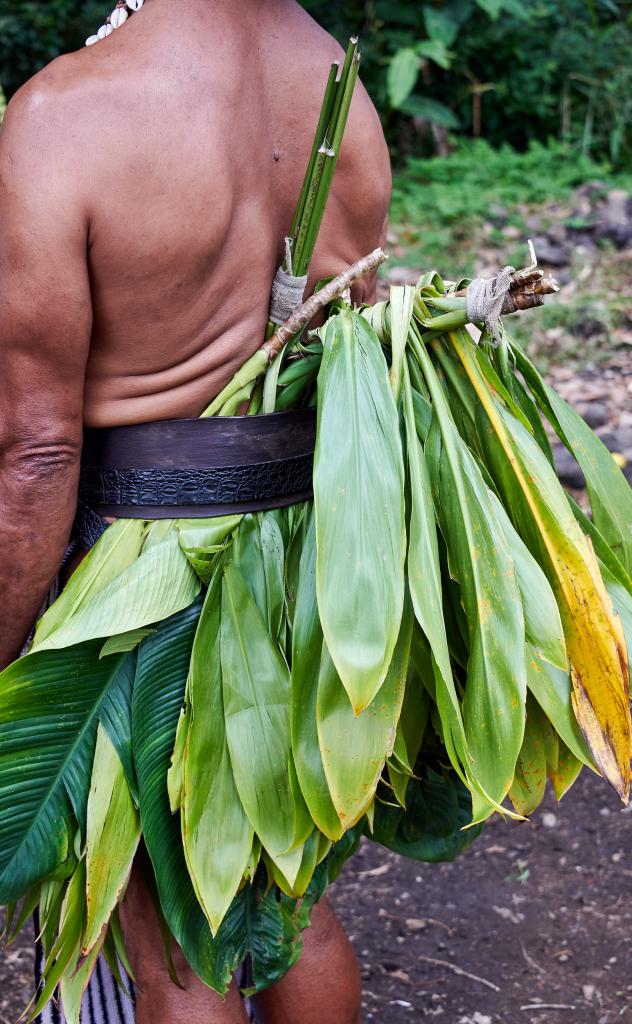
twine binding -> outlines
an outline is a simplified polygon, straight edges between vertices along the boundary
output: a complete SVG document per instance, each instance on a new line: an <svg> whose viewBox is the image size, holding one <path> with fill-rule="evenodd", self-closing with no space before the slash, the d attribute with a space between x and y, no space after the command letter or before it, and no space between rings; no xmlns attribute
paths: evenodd
<svg viewBox="0 0 632 1024"><path fill-rule="evenodd" d="M489 331L497 345L501 343L501 332L500 319L505 298L510 288L515 269L511 266L506 266L494 278L474 278L468 287L466 295L468 320L472 323L483 323Z"/></svg>

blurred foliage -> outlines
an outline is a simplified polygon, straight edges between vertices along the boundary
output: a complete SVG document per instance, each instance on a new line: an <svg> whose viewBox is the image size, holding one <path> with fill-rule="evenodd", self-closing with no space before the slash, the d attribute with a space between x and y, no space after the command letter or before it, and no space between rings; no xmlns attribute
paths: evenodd
<svg viewBox="0 0 632 1024"><path fill-rule="evenodd" d="M531 207L550 202L560 202L569 197L573 189L587 182L595 182L594 195L618 185L632 190L632 173L613 175L610 165L585 155L571 155L567 145L555 142L543 145L534 140L522 154L506 144L494 149L486 140L463 139L447 157L409 158L401 172L395 177L391 221L403 262L426 268L430 266L458 267L460 272L472 272L481 246L503 246L503 234L510 225L514 230L508 233L524 240L531 232L524 218ZM520 251L515 254L516 265L525 259L525 247L522 241Z"/></svg>
<svg viewBox="0 0 632 1024"><path fill-rule="evenodd" d="M74 0L0 0L0 84L8 97L28 78L61 53L77 49L102 21L108 10L107 0L84 0L79 4Z"/></svg>
<svg viewBox="0 0 632 1024"><path fill-rule="evenodd" d="M427 4L406 0L303 0L303 6L343 42L352 31L362 36L363 77L380 110L392 145L402 153L448 150L447 132L481 135L496 145L505 142L522 149L533 139L560 138L584 154L604 156L620 167L632 156L632 0L435 0ZM108 11L106 0L7 0L0 0L0 84L9 97L24 80L61 52L79 47Z"/></svg>
<svg viewBox="0 0 632 1024"><path fill-rule="evenodd" d="M391 140L402 152L418 150L434 138L445 149L441 131L457 129L464 134L482 135L496 145L505 142L523 149L531 139L545 140L550 136L563 139L585 154L604 155L621 167L632 155L632 3L627 0L436 0L432 3L410 3L405 0L343 0L335 5L325 0L304 0L304 6L342 41L351 30L361 34L364 58L363 77L382 114Z"/></svg>

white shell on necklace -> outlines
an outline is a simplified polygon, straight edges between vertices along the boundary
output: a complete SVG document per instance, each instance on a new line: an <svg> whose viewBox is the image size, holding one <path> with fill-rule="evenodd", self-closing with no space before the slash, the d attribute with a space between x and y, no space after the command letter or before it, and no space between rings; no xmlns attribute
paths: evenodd
<svg viewBox="0 0 632 1024"><path fill-rule="evenodd" d="M112 12L104 25L100 28L96 34L90 36L86 41L86 46L91 46L110 35L116 29L120 28L128 19L130 12L134 13L138 11L143 7L145 0L128 0L124 3L119 0L116 7Z"/></svg>
<svg viewBox="0 0 632 1024"><path fill-rule="evenodd" d="M110 16L110 23L114 29L121 27L127 20L129 16L128 12L125 8L117 7Z"/></svg>

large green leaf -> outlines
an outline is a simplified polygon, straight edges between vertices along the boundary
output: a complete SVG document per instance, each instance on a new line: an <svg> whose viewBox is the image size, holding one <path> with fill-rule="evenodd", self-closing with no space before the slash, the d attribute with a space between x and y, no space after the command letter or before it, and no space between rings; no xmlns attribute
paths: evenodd
<svg viewBox="0 0 632 1024"><path fill-rule="evenodd" d="M498 804L506 794L513 779L515 764L523 739L526 695L525 630L521 598L508 545L477 463L458 434L448 412L439 382L426 356L423 369L432 394L436 415L426 446L426 454L436 497L438 520L447 545L450 574L460 582L462 599L469 630L469 656L463 711L468 747L474 761L475 778L492 801ZM491 812L493 806L476 791L473 795L474 821L481 820Z"/></svg>
<svg viewBox="0 0 632 1024"><path fill-rule="evenodd" d="M252 826L271 856L281 856L291 848L294 834L294 813L289 776L290 738L290 692L289 671L270 635L246 583L235 565L228 563L224 569L221 615L221 663L226 733L235 782L243 806Z"/></svg>
<svg viewBox="0 0 632 1024"><path fill-rule="evenodd" d="M245 874L253 843L253 831L243 809L234 780L228 747L224 717L220 647L221 597L221 572L217 572L211 581L196 633L187 687L188 723L182 765L182 834L187 865L199 901L209 921L212 931L216 934Z"/></svg>
<svg viewBox="0 0 632 1024"><path fill-rule="evenodd" d="M92 641L69 649L31 654L13 663L0 677L0 904L21 897L32 884L54 871L68 857L71 823L69 796L78 818L84 821L90 783L97 726L105 704L119 688L129 654L99 659L101 641Z"/></svg>
<svg viewBox="0 0 632 1024"><path fill-rule="evenodd" d="M632 577L632 489L611 454L603 443L578 414L550 387L545 388L550 405L561 428L561 438L575 457L584 474L595 525L627 571Z"/></svg>
<svg viewBox="0 0 632 1024"><path fill-rule="evenodd" d="M395 402L399 402L402 387L406 345L413 313L415 288L408 286L392 286L390 290L390 299L388 307L390 326L391 365L389 376Z"/></svg>
<svg viewBox="0 0 632 1024"><path fill-rule="evenodd" d="M614 615L592 546L577 524L556 474L531 433L502 406L483 378L473 350L474 344L466 331L450 335L450 342L478 395L477 432L487 467L515 527L545 572L554 591L562 620L573 681L575 712L600 770L625 801L629 797L631 732L627 655L620 620Z"/></svg>
<svg viewBox="0 0 632 1024"><path fill-rule="evenodd" d="M515 776L508 794L515 809L521 815L528 816L538 807L544 798L547 776L547 727L550 732L551 727L534 699L530 695L527 700L527 715L523 740L516 766Z"/></svg>
<svg viewBox="0 0 632 1024"><path fill-rule="evenodd" d="M85 860L81 859L70 880L65 893L61 909L59 931L53 946L47 956L42 973L42 982L35 1005L28 1018L29 1024L37 1018L53 997L64 973L76 962L79 951L83 920L85 911Z"/></svg>
<svg viewBox="0 0 632 1024"><path fill-rule="evenodd" d="M200 907L188 873L182 845L179 817L171 814L167 788L167 777L178 719L185 695L185 687L200 609L200 601L160 624L155 634L143 641L139 650L133 701L133 732L135 761L139 787L141 819L144 839L154 869L161 907L170 929L192 968L205 983L219 991L225 991L230 981L223 969L218 968L217 951L206 919Z"/></svg>
<svg viewBox="0 0 632 1024"><path fill-rule="evenodd" d="M317 728L322 761L333 803L344 829L354 825L366 811L373 798L386 759L392 752L404 696L412 632L413 614L410 602L406 601L398 640L385 681L372 702L360 715L355 716L327 649L323 648L318 683L317 706Z"/></svg>
<svg viewBox="0 0 632 1024"><path fill-rule="evenodd" d="M82 945L82 954L87 955L98 942L128 882L134 857L140 838L140 819L133 802L121 760L105 729L101 724L98 728L87 814L86 859L86 892L87 916Z"/></svg>
<svg viewBox="0 0 632 1024"><path fill-rule="evenodd" d="M255 515L249 515L245 517L234 539L231 558L246 582L261 615L267 623L270 635L274 640L278 639L281 627L285 601L284 566L284 544L280 528L272 512Z"/></svg>
<svg viewBox="0 0 632 1024"><path fill-rule="evenodd" d="M382 804L377 805L372 839L397 853L424 862L439 862L453 859L468 847L481 830L481 825L467 828L472 816L470 793L455 775L445 773L441 775L429 768L423 779L410 779L406 794L406 809Z"/></svg>
<svg viewBox="0 0 632 1024"><path fill-rule="evenodd" d="M431 647L433 671L436 679L436 700L442 722L447 750L454 767L467 775L470 769L470 758L460 704L454 683L444 616L437 532L431 485L425 458L417 432L417 425L408 368L404 367L403 406L410 494L410 513L407 576L415 615ZM419 395L418 400L423 404L423 399Z"/></svg>
<svg viewBox="0 0 632 1024"><path fill-rule="evenodd" d="M515 764L523 738L526 692L526 669L524 649L524 616L512 558L479 466L457 431L438 375L423 344L413 338L413 347L432 397L434 416L426 444L425 452L434 492L437 517L447 548L450 576L460 583L460 595L467 621L469 651L463 713L468 751L474 761L467 776L473 790L473 821L483 820L501 802L513 779Z"/></svg>
<svg viewBox="0 0 632 1024"><path fill-rule="evenodd" d="M291 689L291 730L293 757L302 792L314 821L322 832L334 841L341 837L343 829L330 795L318 743L317 718L318 683L323 644L323 636L318 615L316 595L316 540L314 518L312 514L306 536L300 563L299 580L293 630Z"/></svg>
<svg viewBox="0 0 632 1024"><path fill-rule="evenodd" d="M608 449L577 412L543 381L535 367L516 346L514 349L519 366L533 392L558 435L584 472L590 501L594 525L626 570L628 577L632 576L632 489Z"/></svg>
<svg viewBox="0 0 632 1024"><path fill-rule="evenodd" d="M506 538L514 565L518 586L522 600L525 623L525 632L526 638L543 658L564 672L568 667L563 629L559 611L552 589L546 576L529 550L513 526L501 503L494 493L490 491L490 498Z"/></svg>
<svg viewBox="0 0 632 1024"><path fill-rule="evenodd" d="M587 745L579 727L573 708L572 696L573 690L569 669L562 670L542 657L539 651L527 642L527 678L528 688L554 727L559 736L566 746L580 762L594 767L594 763Z"/></svg>
<svg viewBox="0 0 632 1024"><path fill-rule="evenodd" d="M128 569L140 555L146 532L146 524L141 520L118 520L108 528L79 565L66 584L61 595L39 621L35 635L35 644L40 645L55 631L76 615L102 591Z"/></svg>
<svg viewBox="0 0 632 1024"><path fill-rule="evenodd" d="M192 566L204 583L208 584L212 574L217 555L230 543L231 537L238 527L243 517L238 515L204 519L183 519L176 522L182 549Z"/></svg>
<svg viewBox="0 0 632 1024"><path fill-rule="evenodd" d="M58 649L98 637L102 638L137 629L165 619L193 602L200 590L200 582L180 547L177 531L173 527L163 539L146 547L137 559L91 598L85 600L44 637L36 635L33 650Z"/></svg>
<svg viewBox="0 0 632 1024"><path fill-rule="evenodd" d="M415 50L411 48L402 48L395 53L390 62L387 73L387 87L389 102L394 109L398 108L411 93L417 81L421 62Z"/></svg>
<svg viewBox="0 0 632 1024"><path fill-rule="evenodd" d="M405 527L404 522L404 474L398 419L381 346L373 330L361 316L347 310L329 321L318 384L318 433L315 458L314 483L317 545L317 588L320 617L327 646L356 714L371 704L385 677L399 633L404 594Z"/></svg>

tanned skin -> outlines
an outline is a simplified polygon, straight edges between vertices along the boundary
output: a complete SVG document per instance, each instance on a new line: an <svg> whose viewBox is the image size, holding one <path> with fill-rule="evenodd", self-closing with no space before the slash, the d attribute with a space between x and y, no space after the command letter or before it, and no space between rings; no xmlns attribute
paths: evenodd
<svg viewBox="0 0 632 1024"><path fill-rule="evenodd" d="M0 595L0 669L19 653L64 554L74 517L83 426L107 426L198 415L262 341L271 281L280 258L312 142L329 62L342 56L337 44L292 0L150 0L126 25L98 45L58 59L31 80L11 101L0 134ZM389 160L377 114L362 87L358 87L309 284L336 273L383 242L390 189ZM357 966L331 912L324 904L310 929L302 962L260 1002L264 1024L356 1024L360 1017ZM232 1024L246 1019L235 993L224 1003L181 968L185 992L172 988L164 969L158 932L136 884L129 895L139 913L127 913L128 944L144 951L136 963L140 988L138 1023ZM365 281L354 298L371 300L375 282Z"/></svg>

